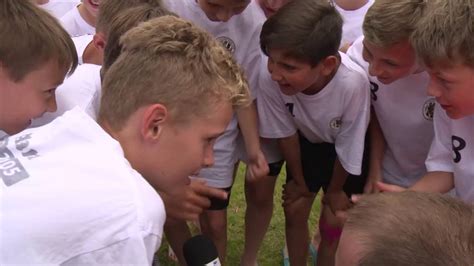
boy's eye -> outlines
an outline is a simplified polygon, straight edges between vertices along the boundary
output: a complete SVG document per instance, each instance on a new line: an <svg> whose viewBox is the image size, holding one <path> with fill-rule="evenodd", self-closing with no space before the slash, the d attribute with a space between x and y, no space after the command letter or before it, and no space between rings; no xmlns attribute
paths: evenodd
<svg viewBox="0 0 474 266"><path fill-rule="evenodd" d="M287 70L296 70L296 67L295 67L291 65L286 64L282 64L283 67Z"/></svg>
<svg viewBox="0 0 474 266"><path fill-rule="evenodd" d="M385 60L385 63L390 66L395 67L396 67L398 66L399 65L391 61L387 60Z"/></svg>

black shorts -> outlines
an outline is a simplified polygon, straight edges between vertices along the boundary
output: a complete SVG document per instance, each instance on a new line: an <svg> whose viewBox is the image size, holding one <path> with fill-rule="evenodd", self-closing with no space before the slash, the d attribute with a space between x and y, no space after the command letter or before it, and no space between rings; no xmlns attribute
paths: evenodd
<svg viewBox="0 0 474 266"><path fill-rule="evenodd" d="M283 160L272 163L269 163L268 165L269 169L269 173L268 176L273 176L277 177L280 173L283 165L284 164L284 160Z"/></svg>
<svg viewBox="0 0 474 266"><path fill-rule="evenodd" d="M220 188L223 190L227 192L228 192L228 196L226 200L224 200L217 198L212 197L210 198L211 204L208 210L222 210L227 208L229 204L230 200L231 192L232 185L231 187L224 188Z"/></svg>
<svg viewBox="0 0 474 266"><path fill-rule="evenodd" d="M317 193L322 188L324 192L328 187L332 177L334 165L337 155L334 144L330 143L311 143L299 133L300 151L304 178L307 187L310 192ZM368 137L366 136L361 175L349 175L344 186L344 190L348 196L355 194L359 194L363 193L363 189L368 175L369 147ZM293 179L287 167L287 182Z"/></svg>

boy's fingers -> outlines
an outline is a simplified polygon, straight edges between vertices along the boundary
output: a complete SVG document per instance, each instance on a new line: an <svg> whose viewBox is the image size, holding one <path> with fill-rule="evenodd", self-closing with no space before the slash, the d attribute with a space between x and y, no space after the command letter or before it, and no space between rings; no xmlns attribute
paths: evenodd
<svg viewBox="0 0 474 266"><path fill-rule="evenodd" d="M364 196L360 194L353 194L351 197L351 199L352 203L357 204L357 202Z"/></svg>
<svg viewBox="0 0 474 266"><path fill-rule="evenodd" d="M344 221L345 222L347 220L348 216L348 212L346 211L336 211L335 216L340 219Z"/></svg>
<svg viewBox="0 0 474 266"><path fill-rule="evenodd" d="M228 196L228 193L222 189L214 188L208 186L201 180L196 179L196 182L191 182L191 187L195 193L201 196L204 196L208 198L212 197L224 200L226 200Z"/></svg>

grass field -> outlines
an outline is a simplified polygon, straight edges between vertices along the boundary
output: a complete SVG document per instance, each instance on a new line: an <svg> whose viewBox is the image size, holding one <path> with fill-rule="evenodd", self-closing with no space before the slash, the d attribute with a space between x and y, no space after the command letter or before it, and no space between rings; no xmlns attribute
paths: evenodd
<svg viewBox="0 0 474 266"><path fill-rule="evenodd" d="M228 244L227 265L232 266L239 265L244 243L244 220L246 205L244 191L244 172L245 166L241 164L238 171L234 186L232 191L230 205L228 209ZM285 178L285 173L283 169L277 181L274 198L274 211L272 220L261 248L259 252L258 262L260 266L265 266L282 265L282 258L281 251L284 246L284 241L285 237L284 230L284 215L282 207L281 193ZM310 222L310 230L313 232L319 217L320 200L318 196L313 207ZM161 265L178 265L167 258L168 246L164 238L160 251L160 259Z"/></svg>

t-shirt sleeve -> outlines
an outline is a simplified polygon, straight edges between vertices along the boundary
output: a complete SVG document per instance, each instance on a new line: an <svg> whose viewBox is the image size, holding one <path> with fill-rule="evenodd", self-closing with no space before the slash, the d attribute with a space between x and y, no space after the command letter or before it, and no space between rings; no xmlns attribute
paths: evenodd
<svg viewBox="0 0 474 266"><path fill-rule="evenodd" d="M427 158L425 162L426 167L429 172L435 171L452 172L454 171L453 161L452 154L452 145L450 141L451 140L450 127L450 120L446 113L442 109L439 104L435 104L435 110L433 119L434 125L434 137Z"/></svg>
<svg viewBox="0 0 474 266"><path fill-rule="evenodd" d="M262 71L259 81L259 86L260 86L257 103L259 122L259 129L261 137L268 138L284 138L293 135L297 130L296 126L292 117L286 106L277 83L271 80L270 74L266 71Z"/></svg>
<svg viewBox="0 0 474 266"><path fill-rule="evenodd" d="M369 83L367 78L361 75L356 85L357 78L350 81L358 88L344 101L345 108L344 113L341 119L342 122L340 131L335 140L335 146L338 157L342 165L346 171L354 175L360 175L364 150L365 137L370 118L370 102Z"/></svg>
<svg viewBox="0 0 474 266"><path fill-rule="evenodd" d="M143 232L139 232L136 236L125 239L100 249L81 254L61 264L62 265L152 265L155 252L158 250L161 240L161 236L156 235Z"/></svg>

